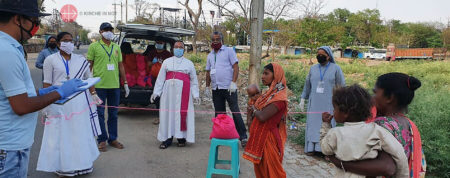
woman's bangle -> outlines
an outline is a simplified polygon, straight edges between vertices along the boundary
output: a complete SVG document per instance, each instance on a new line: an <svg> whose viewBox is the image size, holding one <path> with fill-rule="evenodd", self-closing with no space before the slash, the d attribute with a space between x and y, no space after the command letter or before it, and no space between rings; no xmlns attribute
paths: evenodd
<svg viewBox="0 0 450 178"><path fill-rule="evenodd" d="M344 167L342 161L340 161L342 170L345 172L346 172Z"/></svg>

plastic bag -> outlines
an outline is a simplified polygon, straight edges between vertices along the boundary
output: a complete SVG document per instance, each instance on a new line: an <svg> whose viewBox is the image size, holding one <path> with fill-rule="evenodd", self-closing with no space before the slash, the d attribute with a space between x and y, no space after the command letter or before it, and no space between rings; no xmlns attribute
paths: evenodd
<svg viewBox="0 0 450 178"><path fill-rule="evenodd" d="M239 138L239 134L237 133L233 119L229 116L225 114L221 114L214 118L212 120L213 124L212 131L210 135L210 139L214 138L221 139L235 139Z"/></svg>

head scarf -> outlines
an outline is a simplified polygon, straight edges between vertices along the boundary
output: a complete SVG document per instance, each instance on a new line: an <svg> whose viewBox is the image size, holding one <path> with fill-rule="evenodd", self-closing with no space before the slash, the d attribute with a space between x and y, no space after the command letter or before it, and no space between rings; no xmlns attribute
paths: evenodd
<svg viewBox="0 0 450 178"><path fill-rule="evenodd" d="M47 40L44 48L49 48L48 43L49 45L49 42L52 38L56 40L56 37L54 36L49 36Z"/></svg>
<svg viewBox="0 0 450 178"><path fill-rule="evenodd" d="M262 159L264 146L266 143L266 138L270 132L279 132L274 134L276 135L278 147L282 157L284 147L282 144L279 131L284 131L277 128L284 127L284 120L281 118L272 118L264 122L260 122L258 119L254 118L250 130L250 137L244 152L243 158L248 160L258 165ZM269 89L261 96L257 99L255 103L255 107L260 110L271 104L275 102L286 102L287 107L287 91L286 80L284 71L281 66L275 63L270 63L273 65L274 73L274 78L271 84ZM287 113L287 108L286 110L283 117L285 117Z"/></svg>
<svg viewBox="0 0 450 178"><path fill-rule="evenodd" d="M322 47L318 48L318 50L322 49L323 50L327 53L330 58L330 62L335 63L334 57L333 54L331 47L327 46L320 46Z"/></svg>

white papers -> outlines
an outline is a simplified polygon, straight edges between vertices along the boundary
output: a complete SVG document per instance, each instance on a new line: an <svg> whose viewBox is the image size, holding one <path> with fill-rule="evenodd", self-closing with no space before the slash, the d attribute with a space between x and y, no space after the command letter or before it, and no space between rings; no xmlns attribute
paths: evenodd
<svg viewBox="0 0 450 178"><path fill-rule="evenodd" d="M61 99L55 102L55 104L63 104L65 103L79 94L83 92L93 86L99 82L100 82L101 79L98 77L94 77L96 78L89 78L86 80L84 80L82 81L88 84L79 88L83 90L84 91L82 91L75 93L64 99Z"/></svg>

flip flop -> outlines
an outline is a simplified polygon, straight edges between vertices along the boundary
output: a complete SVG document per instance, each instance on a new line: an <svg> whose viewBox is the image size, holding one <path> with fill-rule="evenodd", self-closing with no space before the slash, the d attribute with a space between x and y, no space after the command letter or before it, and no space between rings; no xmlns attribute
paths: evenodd
<svg viewBox="0 0 450 178"><path fill-rule="evenodd" d="M107 151L106 142L101 142L98 144L98 148L100 152L106 152Z"/></svg>
<svg viewBox="0 0 450 178"><path fill-rule="evenodd" d="M159 118L157 119L153 122L154 125L158 125L160 123Z"/></svg>
<svg viewBox="0 0 450 178"><path fill-rule="evenodd" d="M119 149L123 149L124 148L123 144L122 144L116 140L113 141L108 144L111 145L111 146L116 148Z"/></svg>

